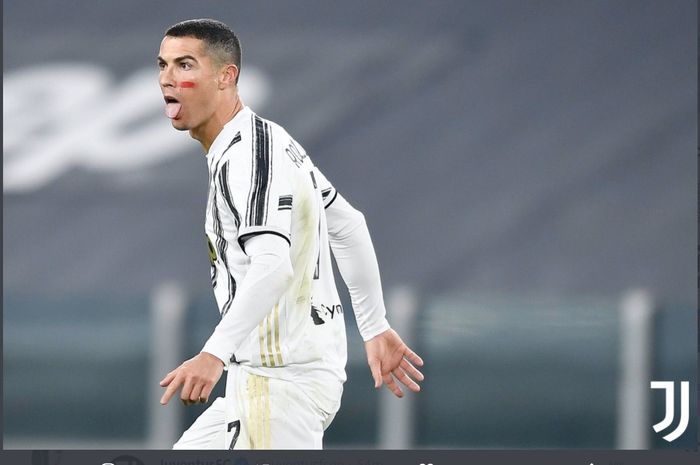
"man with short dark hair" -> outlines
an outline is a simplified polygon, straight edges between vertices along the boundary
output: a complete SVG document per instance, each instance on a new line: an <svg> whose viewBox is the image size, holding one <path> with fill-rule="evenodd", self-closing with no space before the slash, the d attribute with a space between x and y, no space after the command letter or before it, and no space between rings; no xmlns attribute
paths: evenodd
<svg viewBox="0 0 700 465"><path fill-rule="evenodd" d="M241 67L241 49L238 39L228 26L216 20L186 20L167 29L158 57L159 79L167 114L176 130L187 130L204 148L209 172L209 190L205 226L215 298L222 318L200 353L167 374L160 384L167 389L160 402L164 404L179 390L184 404L206 403L223 370L228 370L225 397L216 399L175 444L176 449L322 448L323 434L340 406L347 354L343 310L335 287L330 256L331 248L350 294L376 389L384 383L398 397L404 396L396 380L418 393L423 375L414 367L424 363L389 326L385 314L378 265L364 217L348 203L314 165L304 150L281 126L260 117L241 102L237 85Z"/></svg>

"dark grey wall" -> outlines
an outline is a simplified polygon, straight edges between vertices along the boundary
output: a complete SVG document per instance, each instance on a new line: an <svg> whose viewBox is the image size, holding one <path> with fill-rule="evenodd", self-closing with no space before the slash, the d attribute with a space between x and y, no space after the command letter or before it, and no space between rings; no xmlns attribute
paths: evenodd
<svg viewBox="0 0 700 465"><path fill-rule="evenodd" d="M81 62L105 66L117 79L152 63L164 28L179 19L207 16L220 18L236 28L244 45L244 63L262 69L270 79L271 95L258 112L288 128L332 181L367 216L379 256L385 284L410 283L430 292L456 288L613 295L630 286L646 286L665 298L690 303L695 302L696 244L696 89L695 4L691 1L594 1L290 2L47 2L26 1L4 4L4 72L9 73L40 63ZM183 154L157 166L117 175L75 169L31 193L4 192L4 285L6 291L144 291L165 278L175 278L200 291L209 285L202 234L206 169L197 146L191 145ZM41 101L26 101L41 113Z"/></svg>

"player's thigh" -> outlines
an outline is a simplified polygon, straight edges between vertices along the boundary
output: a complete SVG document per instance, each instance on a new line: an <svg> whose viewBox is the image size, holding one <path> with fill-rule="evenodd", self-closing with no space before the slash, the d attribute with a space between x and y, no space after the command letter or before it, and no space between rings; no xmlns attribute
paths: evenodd
<svg viewBox="0 0 700 465"><path fill-rule="evenodd" d="M245 373L238 377L235 395L227 389L227 424L232 427L228 430L226 442L232 444L234 449L321 449L324 429L333 417L320 410L304 392L292 382ZM237 400L233 403L234 396Z"/></svg>
<svg viewBox="0 0 700 465"><path fill-rule="evenodd" d="M322 444L324 429L324 425L327 415L319 409L308 395L296 385L290 381L276 380L271 380L270 399L271 406L274 410L270 415L270 440L274 449L322 449Z"/></svg>
<svg viewBox="0 0 700 465"><path fill-rule="evenodd" d="M180 439L174 444L173 449L225 449L225 399L219 397L206 409L182 435Z"/></svg>

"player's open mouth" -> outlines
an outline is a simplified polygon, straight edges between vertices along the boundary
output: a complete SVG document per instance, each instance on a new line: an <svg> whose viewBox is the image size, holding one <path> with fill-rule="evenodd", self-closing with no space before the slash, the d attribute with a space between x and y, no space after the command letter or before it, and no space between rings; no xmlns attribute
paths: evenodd
<svg viewBox="0 0 700 465"><path fill-rule="evenodd" d="M165 112L168 117L172 119L178 118L177 117L181 111L182 105L176 98L169 96L165 96L164 98L166 105Z"/></svg>

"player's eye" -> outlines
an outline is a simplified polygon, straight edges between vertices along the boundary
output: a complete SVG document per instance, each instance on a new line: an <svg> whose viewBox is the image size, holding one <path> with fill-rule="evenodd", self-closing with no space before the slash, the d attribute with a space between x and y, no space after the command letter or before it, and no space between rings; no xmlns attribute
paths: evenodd
<svg viewBox="0 0 700 465"><path fill-rule="evenodd" d="M161 70L165 69L165 65L166 66L164 62L158 62L157 67Z"/></svg>
<svg viewBox="0 0 700 465"><path fill-rule="evenodd" d="M182 62L181 64L181 68L184 70L190 70L192 67L190 63L188 62Z"/></svg>

